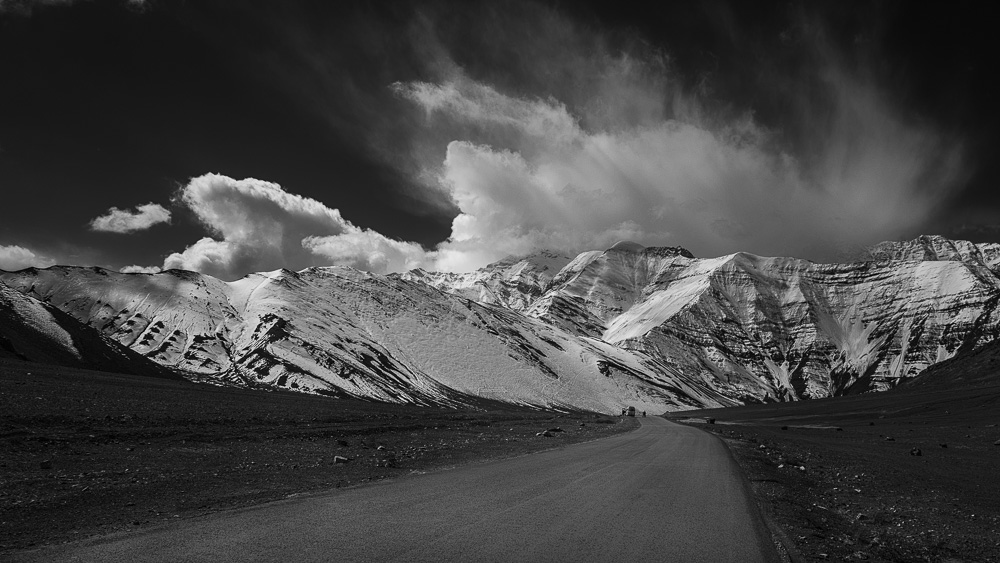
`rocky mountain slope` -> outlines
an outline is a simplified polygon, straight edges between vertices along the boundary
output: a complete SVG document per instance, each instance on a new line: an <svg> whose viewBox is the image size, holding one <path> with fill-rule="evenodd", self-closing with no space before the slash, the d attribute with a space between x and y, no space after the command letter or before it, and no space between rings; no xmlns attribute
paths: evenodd
<svg viewBox="0 0 1000 563"><path fill-rule="evenodd" d="M171 378L177 378L176 374L95 331L54 307L19 293L0 283L0 358L34 362L68 367L92 369L102 371Z"/></svg>
<svg viewBox="0 0 1000 563"><path fill-rule="evenodd" d="M249 386L274 386L326 394L414 404L470 404L481 398L533 406L582 408L614 413L625 403L650 410L733 403L703 383L693 383L659 369L657 359L625 351L596 339L579 338L504 307L480 304L398 276L378 276L340 267L312 268L297 273L285 270L251 275L230 283L196 273L173 270L158 274L121 274L97 268L53 267L42 270L25 270L0 276L11 287L49 302L133 350L194 379Z"/></svg>
<svg viewBox="0 0 1000 563"><path fill-rule="evenodd" d="M158 274L121 274L97 268L56 267L0 274L0 282L54 306L144 356L195 379L251 386L280 386L318 393L420 404L468 404L480 397L527 405L586 408L613 413L628 403L651 412L769 400L790 400L886 389L961 351L974 349L997 338L1000 246L923 236L913 241L877 244L863 261L847 264L819 264L792 258L766 258L744 253L700 260L681 248L646 248L630 242L571 258L548 252L504 260L469 274L441 274L417 270L400 275L380 276L337 267L253 274L229 283L191 272L169 271Z"/></svg>

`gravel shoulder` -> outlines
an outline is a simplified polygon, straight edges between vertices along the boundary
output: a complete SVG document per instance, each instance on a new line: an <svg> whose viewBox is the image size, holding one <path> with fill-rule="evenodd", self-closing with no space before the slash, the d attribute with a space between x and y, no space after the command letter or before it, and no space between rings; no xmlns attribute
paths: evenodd
<svg viewBox="0 0 1000 563"><path fill-rule="evenodd" d="M380 480L546 450L636 429L637 420L586 413L555 413L488 405L482 410L451 410L389 405L280 392L251 391L10 361L0 362L0 490L0 553L103 535L324 490L362 485Z"/></svg>
<svg viewBox="0 0 1000 563"><path fill-rule="evenodd" d="M1000 427L1000 387L876 394L825 400L677 413L670 419L698 426L723 438L731 448L752 486L758 502L787 547L792 561L908 561L975 562L1000 561Z"/></svg>

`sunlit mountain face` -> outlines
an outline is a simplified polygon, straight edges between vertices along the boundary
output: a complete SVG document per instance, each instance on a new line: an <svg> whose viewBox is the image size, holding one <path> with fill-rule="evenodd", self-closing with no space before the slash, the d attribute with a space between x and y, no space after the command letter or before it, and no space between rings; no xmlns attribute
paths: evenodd
<svg viewBox="0 0 1000 563"><path fill-rule="evenodd" d="M1000 246L925 236L910 241L881 243L856 262L821 264L795 258L760 257L746 252L701 259L682 247L646 247L630 241L571 257L549 252L507 258L468 274L438 273L417 269L403 274L378 275L342 266L251 274L232 282L185 270L124 274L102 269L59 266L0 274L13 311L36 310L24 323L63 330L48 320L51 310L140 359L196 381L423 405L468 406L488 399L523 406L616 412L626 403L651 412L763 402L801 400L891 389L939 362L994 341L999 333Z"/></svg>

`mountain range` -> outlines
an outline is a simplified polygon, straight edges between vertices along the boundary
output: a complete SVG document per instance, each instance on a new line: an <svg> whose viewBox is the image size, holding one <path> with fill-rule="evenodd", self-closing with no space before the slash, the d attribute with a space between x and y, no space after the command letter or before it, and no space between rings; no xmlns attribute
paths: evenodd
<svg viewBox="0 0 1000 563"><path fill-rule="evenodd" d="M996 339L1000 330L1000 245L924 236L910 241L880 243L849 264L817 264L807 260L740 253L702 260L681 247L647 247L627 242L572 257L549 251L502 260L470 273L439 273L420 270L382 276L337 266L256 273L230 283L187 270L124 274L99 268L57 266L0 273L0 342L9 355L26 358L67 338L40 339L50 316L61 328L75 322L115 355L129 354L123 365L154 366L196 381L264 388L285 388L326 395L428 405L468 406L485 399L529 406L616 412L628 404L652 412L769 401L789 401L889 389L960 352L971 352ZM30 335L18 327L35 326Z"/></svg>

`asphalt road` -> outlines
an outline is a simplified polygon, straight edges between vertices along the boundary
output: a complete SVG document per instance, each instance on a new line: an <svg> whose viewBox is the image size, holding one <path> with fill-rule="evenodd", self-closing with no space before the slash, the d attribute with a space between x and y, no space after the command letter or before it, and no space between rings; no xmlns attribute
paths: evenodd
<svg viewBox="0 0 1000 563"><path fill-rule="evenodd" d="M193 519L132 534L103 538L16 555L14 560L37 561L223 562L228 561L583 561L770 562L779 560L738 469L725 446L714 436L652 416L641 420L642 427L630 433L503 461L478 464Z"/></svg>

